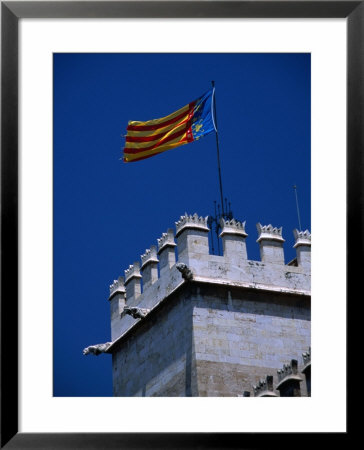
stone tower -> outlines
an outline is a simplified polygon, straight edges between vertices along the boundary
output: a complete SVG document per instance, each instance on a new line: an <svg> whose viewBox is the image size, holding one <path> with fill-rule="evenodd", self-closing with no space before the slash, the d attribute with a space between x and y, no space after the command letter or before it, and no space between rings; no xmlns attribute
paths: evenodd
<svg viewBox="0 0 364 450"><path fill-rule="evenodd" d="M112 341L102 351L112 354L114 396L248 396L251 390L257 396L278 396L288 384L282 381L282 366L287 371L289 361L295 361L310 348L310 262L311 236L309 232L294 230L296 258L286 265L284 260L282 228L257 224L261 261L252 261L247 258L245 223L221 220L221 236L223 247L223 257L209 254L209 230L206 218L186 214L176 222L176 233L171 228L158 239L158 247L152 246L141 257L141 265L137 261L125 271L125 280L122 276L110 286L111 332ZM290 390L297 396L301 385L303 395L308 395L303 373L286 378L293 379L299 388Z"/></svg>

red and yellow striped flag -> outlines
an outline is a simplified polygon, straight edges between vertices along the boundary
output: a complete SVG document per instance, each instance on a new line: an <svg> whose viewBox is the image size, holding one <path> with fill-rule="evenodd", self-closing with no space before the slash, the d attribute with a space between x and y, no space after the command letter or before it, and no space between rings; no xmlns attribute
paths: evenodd
<svg viewBox="0 0 364 450"><path fill-rule="evenodd" d="M124 162L132 162L142 160L176 147L192 142L209 133L216 130L213 122L212 103L213 90L210 90L201 97L169 115L165 117L144 122L138 121L131 121L128 123L126 139L123 158Z"/></svg>

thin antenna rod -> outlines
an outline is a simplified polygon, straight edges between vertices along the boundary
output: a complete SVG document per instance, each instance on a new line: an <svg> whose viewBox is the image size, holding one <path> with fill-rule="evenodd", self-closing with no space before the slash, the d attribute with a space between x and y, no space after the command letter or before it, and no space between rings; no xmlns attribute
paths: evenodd
<svg viewBox="0 0 364 450"><path fill-rule="evenodd" d="M217 239L218 251L218 255L220 255L220 250L219 233L219 227L220 227L219 223L221 215L220 214L220 206L218 203L218 215L216 217L216 233Z"/></svg>
<svg viewBox="0 0 364 450"><path fill-rule="evenodd" d="M216 106L215 93L213 96L213 106L214 120L216 127L215 133L216 137L217 152L218 170L219 178L220 194L221 198L222 216L224 216L224 208L223 193L222 186L221 169L220 164L219 147L218 128L217 123ZM212 79L211 83L214 90L215 88L215 82Z"/></svg>
<svg viewBox="0 0 364 450"><path fill-rule="evenodd" d="M297 187L295 184L293 187L295 191L296 203L297 211L299 226L300 231L302 231L301 223L300 218L299 206L298 201L297 191Z"/></svg>

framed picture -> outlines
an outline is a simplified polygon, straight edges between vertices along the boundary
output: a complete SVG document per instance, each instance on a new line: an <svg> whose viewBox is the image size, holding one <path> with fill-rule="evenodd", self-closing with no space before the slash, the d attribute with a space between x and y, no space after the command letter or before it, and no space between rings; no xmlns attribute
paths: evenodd
<svg viewBox="0 0 364 450"><path fill-rule="evenodd" d="M331 363L339 380L346 380L346 303L355 290L363 264L354 257L353 249L363 248L353 227L361 229L362 203L362 82L364 5L360 2L221 2L155 1L118 2L2 2L2 182L1 411L1 445L10 448L117 448L164 446L184 448L220 446L226 448L237 446L243 435L246 442L280 438L280 432L302 433L303 440L311 432L339 432L345 438L346 395L336 400L336 412L320 424L313 411L323 415L315 400L320 399L329 408L335 381L325 381L325 367ZM161 68L191 66L191 80L181 88L178 99L187 97L192 86L198 90L204 77L212 82L213 66L225 67L232 84L240 82L252 85L248 67L256 64L258 56L267 60L279 57L286 72L274 73L277 82L288 83L291 66L301 73L303 65L313 70L305 74L306 85L312 79L312 203L317 250L314 254L313 339L316 350L316 395L297 406L296 423L273 404L264 404L265 415L275 416L269 424L257 424L261 406L236 397L221 403L216 397L188 404L169 399L141 404L137 398L113 398L103 386L94 386L98 378L87 378L69 356L68 347L74 345L81 356L83 347L96 343L99 314L88 310L87 293L103 287L99 278L98 287L86 288L94 254L96 272L106 254L113 252L119 222L123 235L136 243L143 230L157 225L146 220L146 208L139 218L134 182L150 186L152 211L167 203L171 213L182 201L175 202L165 193L161 202L152 186L154 177L147 170L156 172L155 183L160 188L171 182L168 164L159 163L165 155L157 156L142 174L133 166L125 181L105 184L123 173L105 166L102 182L95 179L111 143L92 130L123 134L127 123L117 106L114 113L78 119L97 100L98 110L107 104L101 96L113 97L133 112L132 99L140 106L144 91L132 88L143 65L154 71L156 57ZM200 198L209 198L210 187L195 182L204 165L204 149L190 171L176 151L172 164L175 184L188 182ZM292 175L289 195L282 202L282 209L297 209L299 229L310 228L310 202L300 210L294 180L299 179L299 173ZM230 191L224 199L220 179L221 207L224 208L244 184L227 182ZM148 76L151 85L171 86L172 72ZM95 361L90 356L84 359L90 372L98 371L105 355ZM115 205L119 195L102 195L101 188L120 190L120 205ZM297 134L291 150L299 152L304 136ZM281 128L282 139L294 139L287 126ZM308 173L309 162L298 163L297 172ZM295 94L284 104L294 112ZM261 175L258 170L249 177L252 186ZM111 246L106 253L95 250L97 244ZM71 384L71 371L79 372L77 384ZM105 240L98 239L97 232L114 235ZM260 200L250 191L248 205ZM187 28L193 30L187 39L180 39ZM84 262L83 249L87 259L83 273L78 269ZM232 76L245 66L245 76ZM82 330L82 337L71 333L72 328ZM221 96L216 78L217 107ZM127 226L124 221L140 221L139 225ZM209 36L210 45L200 40L200 36ZM180 189L170 187L174 199ZM125 88L116 93L118 80ZM115 157L113 167L124 164ZM111 273L109 283L121 273ZM102 68L110 77L99 77ZM276 98L277 113L283 107ZM269 186L276 186L272 173ZM277 129L278 125L271 118L271 127ZM324 319L326 337L321 336ZM339 382L340 389L346 389L346 383ZM77 141L82 151L75 153ZM124 93L129 82L129 97ZM274 199L274 191L265 194ZM247 143L248 133L242 124ZM109 122L114 114L115 124Z"/></svg>

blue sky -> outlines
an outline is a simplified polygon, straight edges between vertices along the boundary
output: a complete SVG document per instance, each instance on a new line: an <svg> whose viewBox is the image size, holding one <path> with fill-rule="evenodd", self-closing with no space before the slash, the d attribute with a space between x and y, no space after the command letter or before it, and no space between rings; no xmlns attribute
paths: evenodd
<svg viewBox="0 0 364 450"><path fill-rule="evenodd" d="M260 260L256 224L283 226L286 263L295 257L293 229L299 227L293 184L297 187L302 229L310 229L311 211L310 143L311 75L309 54L85 54L54 54L54 392L54 396L112 396L111 355L83 356L82 349L88 345L110 341L109 285L148 249L185 212L204 216L214 214L214 200L220 200L215 137L214 132L200 140L142 161L126 164L121 161L124 135L128 120L149 120L165 116L199 97L211 87L211 80L215 80L221 168L224 196L229 200L235 219L246 222L248 259Z"/></svg>

